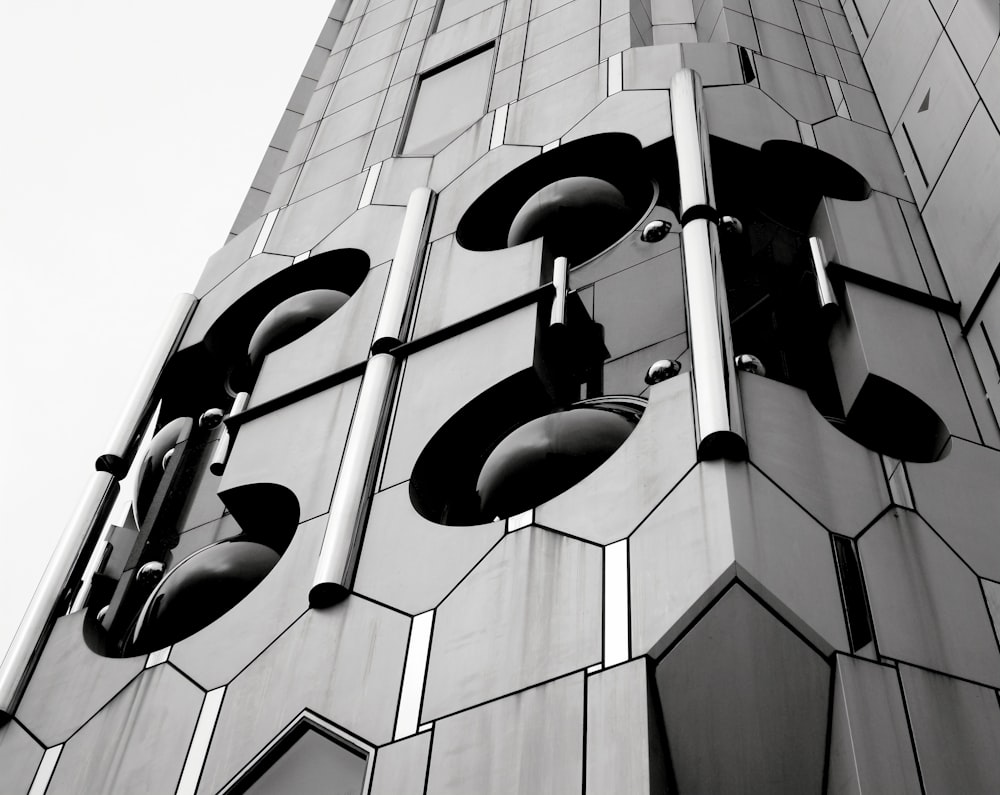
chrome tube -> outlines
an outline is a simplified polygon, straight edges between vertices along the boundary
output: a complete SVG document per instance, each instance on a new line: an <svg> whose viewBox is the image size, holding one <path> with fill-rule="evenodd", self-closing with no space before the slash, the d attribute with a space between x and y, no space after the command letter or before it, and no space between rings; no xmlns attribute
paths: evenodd
<svg viewBox="0 0 1000 795"><path fill-rule="evenodd" d="M568 289L569 262L566 257L559 256L554 258L553 285L555 290L550 317L550 326L566 325L566 308Z"/></svg>
<svg viewBox="0 0 1000 795"><path fill-rule="evenodd" d="M373 353L382 353L401 343L405 339L419 284L420 276L435 199L434 191L426 187L417 187L410 194L395 254L391 264L388 279L371 349Z"/></svg>
<svg viewBox="0 0 1000 795"><path fill-rule="evenodd" d="M73 589L80 574L80 568L91 556L119 491L119 484L112 474L101 472L95 472L59 540L0 667L0 717L7 718L13 715L25 686L44 645L53 621L68 608Z"/></svg>
<svg viewBox="0 0 1000 795"><path fill-rule="evenodd" d="M839 305L827 272L828 261L822 241L818 237L812 236L809 240L811 259L821 313L832 321L839 313Z"/></svg>
<svg viewBox="0 0 1000 795"><path fill-rule="evenodd" d="M223 474L231 447L232 435L227 422L224 427L217 441L209 467L211 474L219 476ZM237 394L227 419L235 416L244 411L249 401L250 393L245 391Z"/></svg>
<svg viewBox="0 0 1000 795"><path fill-rule="evenodd" d="M398 360L388 353L380 353L372 356L367 362L352 423L348 435L309 598L311 607L327 607L347 597L352 584L384 437L399 365Z"/></svg>
<svg viewBox="0 0 1000 795"><path fill-rule="evenodd" d="M678 217L682 224L695 217L715 217L716 207L711 160L709 153L709 136L703 98L702 81L698 73L690 69L682 69L673 76L670 86L670 103L672 128L677 158L680 192L680 206Z"/></svg>
<svg viewBox="0 0 1000 795"><path fill-rule="evenodd" d="M704 108L701 79L695 71L683 69L672 78L670 92L671 118L680 178L681 238L688 321L689 344L691 349L699 459L703 460L719 458L742 459L746 457L737 381L732 348L727 296L719 243L708 129Z"/></svg>
<svg viewBox="0 0 1000 795"><path fill-rule="evenodd" d="M177 349L197 302L194 296L184 293L177 298L149 356L143 370L124 411L103 453L95 462L98 471L111 473L118 478L124 477L137 450L143 434L157 402L157 386L164 370L172 355Z"/></svg>

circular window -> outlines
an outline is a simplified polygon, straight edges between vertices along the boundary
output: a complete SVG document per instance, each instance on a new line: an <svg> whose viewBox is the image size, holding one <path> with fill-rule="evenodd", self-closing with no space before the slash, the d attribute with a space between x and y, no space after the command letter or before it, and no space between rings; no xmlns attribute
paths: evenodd
<svg viewBox="0 0 1000 795"><path fill-rule="evenodd" d="M443 426L428 444L416 464L410 483L410 497L417 512L431 520L446 525L473 525L506 518L540 504L569 489L599 468L625 441L638 424L646 405L644 400L629 396L609 396L580 401L563 408L513 419L509 413L505 423L487 415L506 409L506 404L493 402L493 412L463 410ZM494 430L475 432L488 426Z"/></svg>
<svg viewBox="0 0 1000 795"><path fill-rule="evenodd" d="M206 627L236 605L264 579L281 557L277 552L264 544L232 538L201 549L188 556L168 572L148 597L136 620L128 654L146 653L172 644Z"/></svg>

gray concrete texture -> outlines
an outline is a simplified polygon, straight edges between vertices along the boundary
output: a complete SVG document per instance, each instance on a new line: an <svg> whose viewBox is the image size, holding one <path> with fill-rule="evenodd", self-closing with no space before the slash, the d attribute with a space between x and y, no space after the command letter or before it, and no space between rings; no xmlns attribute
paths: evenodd
<svg viewBox="0 0 1000 795"><path fill-rule="evenodd" d="M176 357L189 368L164 405L193 412L177 394L223 394L195 380L218 379L266 310L294 291L341 283L356 249L369 269L343 309L267 356L252 384L248 413L229 422L229 452L222 478L200 475L185 498L202 506L173 545L188 552L236 533L260 533L277 509L261 497L256 520L226 502L229 492L279 486L296 499L297 525L272 573L215 621L156 657L109 654L91 636L98 603L57 619L13 720L0 730L2 792L248 792L307 714L366 760L364 792L447 793L983 793L996 791L1000 717L1000 538L997 501L1000 299L994 296L1000 247L999 8L980 0L486 0L340 0L310 57L224 248L210 258L196 292L200 302ZM671 116L671 77L685 67L702 76L719 215L742 214L743 232L721 242L735 351L767 358L767 375L740 372L736 403L747 460L707 460L699 454L698 373L691 374L691 328ZM646 400L645 412L627 440L589 473L524 514L497 517L462 513L489 445L525 419L579 399L617 394ZM566 336L552 336L556 237L507 246L505 230L522 204L547 183L584 173L613 182L631 208L618 241L571 265ZM428 185L437 203L425 231L376 450L360 463L344 456L363 411L364 365L389 299L410 191ZM364 487L346 600L310 607L309 592L323 544L337 529L338 495L359 473ZM808 236L822 240L841 311L822 329L812 294ZM679 361L681 375L649 387L645 370L659 358ZM643 239L649 221L670 224L662 240ZM54 770L41 761L44 749L62 746ZM217 716L203 693L225 687Z"/></svg>

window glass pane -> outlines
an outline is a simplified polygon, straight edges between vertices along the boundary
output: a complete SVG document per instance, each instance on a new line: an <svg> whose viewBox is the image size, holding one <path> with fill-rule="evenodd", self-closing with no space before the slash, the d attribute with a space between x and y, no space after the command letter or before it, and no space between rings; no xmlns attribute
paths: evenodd
<svg viewBox="0 0 1000 795"><path fill-rule="evenodd" d="M442 9L436 29L441 30L451 25L468 18L489 8L496 4L496 0L445 0Z"/></svg>
<svg viewBox="0 0 1000 795"><path fill-rule="evenodd" d="M435 154L460 132L464 130L483 115L492 69L494 51L490 48L421 80L402 154Z"/></svg>
<svg viewBox="0 0 1000 795"><path fill-rule="evenodd" d="M313 730L308 730L268 767L263 774L244 791L248 795L361 795L366 767L366 759Z"/></svg>

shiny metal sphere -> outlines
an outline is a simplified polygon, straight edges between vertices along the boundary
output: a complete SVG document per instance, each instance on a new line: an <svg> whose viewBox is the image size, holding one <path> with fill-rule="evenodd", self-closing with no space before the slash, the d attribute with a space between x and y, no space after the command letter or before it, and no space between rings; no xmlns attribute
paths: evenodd
<svg viewBox="0 0 1000 795"><path fill-rule="evenodd" d="M763 364L759 358L751 354L741 354L736 357L735 362L736 368L741 371L750 373L755 375L766 376L766 370Z"/></svg>
<svg viewBox="0 0 1000 795"><path fill-rule="evenodd" d="M159 561L151 561L142 565L138 570L136 574L137 581L144 584L153 584L159 582L163 576L165 565Z"/></svg>
<svg viewBox="0 0 1000 795"><path fill-rule="evenodd" d="M109 605L104 605L96 614L95 619L98 623L102 623L107 614L109 609Z"/></svg>
<svg viewBox="0 0 1000 795"><path fill-rule="evenodd" d="M740 235L744 232L742 223L739 219L733 216L725 215L720 218L719 225L719 229L723 232Z"/></svg>
<svg viewBox="0 0 1000 795"><path fill-rule="evenodd" d="M649 385L657 384L672 378L680 373L682 368L680 361L671 359L662 359L654 362L648 369L645 376L645 383Z"/></svg>
<svg viewBox="0 0 1000 795"><path fill-rule="evenodd" d="M640 236L641 240L648 243L657 242L665 238L672 228L672 224L664 220L654 220L646 224Z"/></svg>
<svg viewBox="0 0 1000 795"><path fill-rule="evenodd" d="M200 428L211 429L218 427L222 422L225 416L225 412L219 408L212 408L207 410L200 416L198 422Z"/></svg>
<svg viewBox="0 0 1000 795"><path fill-rule="evenodd" d="M161 464L161 468L165 471L175 452L176 448L169 448L163 456Z"/></svg>

